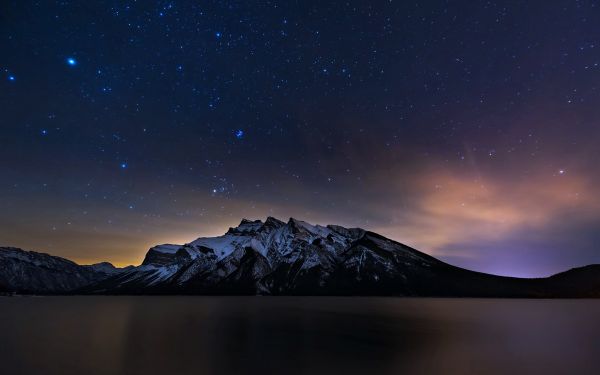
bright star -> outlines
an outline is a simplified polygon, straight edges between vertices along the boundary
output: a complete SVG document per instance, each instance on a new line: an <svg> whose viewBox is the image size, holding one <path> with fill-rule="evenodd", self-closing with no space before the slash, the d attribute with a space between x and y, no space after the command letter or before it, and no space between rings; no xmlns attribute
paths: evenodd
<svg viewBox="0 0 600 375"><path fill-rule="evenodd" d="M9 75L8 78L9 81L14 81L16 80L15 76L11 75Z"/></svg>
<svg viewBox="0 0 600 375"><path fill-rule="evenodd" d="M240 129L239 129L235 131L235 135L237 139L242 139L244 136L244 131Z"/></svg>
<svg viewBox="0 0 600 375"><path fill-rule="evenodd" d="M122 169L126 169L127 167L127 163L121 163L120 166Z"/></svg>
<svg viewBox="0 0 600 375"><path fill-rule="evenodd" d="M219 38L222 36L221 32L216 32L215 35L218 39Z"/></svg>
<svg viewBox="0 0 600 375"><path fill-rule="evenodd" d="M563 175L565 172L565 170L561 169L560 171L559 169L559 174Z"/></svg>
<svg viewBox="0 0 600 375"><path fill-rule="evenodd" d="M46 129L42 129L41 131L41 135L45 136L46 134L47 136L48 132Z"/></svg>
<svg viewBox="0 0 600 375"><path fill-rule="evenodd" d="M77 65L77 61L74 58L70 57L68 59L67 57L67 61L66 59L68 65L73 66Z"/></svg>

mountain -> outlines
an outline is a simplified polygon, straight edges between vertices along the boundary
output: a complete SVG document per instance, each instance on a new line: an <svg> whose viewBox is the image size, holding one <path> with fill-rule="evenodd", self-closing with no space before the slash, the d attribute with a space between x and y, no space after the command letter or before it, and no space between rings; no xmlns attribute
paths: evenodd
<svg viewBox="0 0 600 375"><path fill-rule="evenodd" d="M35 293L49 294L54 293L66 293L100 281L115 275L123 271L106 262L92 265L79 265L69 260L51 255L9 247L0 247L0 292Z"/></svg>
<svg viewBox="0 0 600 375"><path fill-rule="evenodd" d="M218 295L350 295L508 297L600 297L600 265L593 265L568 271L548 278L526 279L496 276L467 270L450 265L428 255L375 233L358 228L345 228L337 225L319 226L291 218L286 223L270 216L266 221L244 219L238 226L217 237L203 237L184 245L166 244L150 248L140 266L117 270L107 264L80 266L67 260L42 254L27 252L34 261L6 262L12 258L0 256L0 270L10 270L11 277L6 282L0 275L0 289L40 293L68 291L79 294L195 294ZM43 269L40 275L33 276L36 269ZM27 273L19 272L20 268L27 268Z"/></svg>
<svg viewBox="0 0 600 375"><path fill-rule="evenodd" d="M462 269L445 263L419 251L370 231L333 225L324 226L314 225L291 218L286 223L270 216L266 221L244 219L237 227L229 229L223 236L202 238L185 245L160 244L150 249L141 265L81 289L80 293L115 294L202 294L327 295L461 296L482 297L600 297L600 265L590 266L584 270L573 270L546 279L524 279L496 276Z"/></svg>

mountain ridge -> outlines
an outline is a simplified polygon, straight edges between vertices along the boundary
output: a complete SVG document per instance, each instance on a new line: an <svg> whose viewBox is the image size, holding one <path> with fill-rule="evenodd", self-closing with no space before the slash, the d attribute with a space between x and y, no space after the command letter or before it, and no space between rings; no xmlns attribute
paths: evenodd
<svg viewBox="0 0 600 375"><path fill-rule="evenodd" d="M107 262L103 262L90 265L80 265L70 260L44 253L28 251L13 247L0 247L0 290L17 293L39 293L44 294L59 293L77 289L113 275L128 268L119 269Z"/></svg>
<svg viewBox="0 0 600 375"><path fill-rule="evenodd" d="M21 260L17 263L4 253L17 250L0 250L0 270L5 270L9 278L0 276L0 290L28 293L125 294L290 295L379 295L402 296L477 297L600 297L600 265L591 265L566 271L546 278L526 279L492 275L460 268L446 263L420 251L371 231L334 225L322 226L291 218L286 222L269 216L265 221L242 219L238 226L229 228L224 235L213 237L201 237L184 245L164 244L150 248L140 266L119 269L104 263L92 266L80 266L68 260L62 263L50 255L40 253L40 262ZM19 280L16 270L27 269L25 280ZM35 279L35 267L42 269L39 280Z"/></svg>

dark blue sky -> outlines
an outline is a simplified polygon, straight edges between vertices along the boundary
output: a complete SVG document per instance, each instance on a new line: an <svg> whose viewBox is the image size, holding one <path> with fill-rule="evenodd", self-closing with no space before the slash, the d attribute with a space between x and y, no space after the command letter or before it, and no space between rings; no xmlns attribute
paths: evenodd
<svg viewBox="0 0 600 375"><path fill-rule="evenodd" d="M148 246L158 243L192 241L196 236L220 234L244 217L291 216L313 222L359 226L376 231L458 265L489 272L523 276L544 275L587 263L600 263L598 230L600 223L599 169L600 147L600 6L595 1L413 1L286 1L282 2L226 1L4 1L0 6L0 143L0 243L65 256L81 262L108 260L118 264L139 263Z"/></svg>

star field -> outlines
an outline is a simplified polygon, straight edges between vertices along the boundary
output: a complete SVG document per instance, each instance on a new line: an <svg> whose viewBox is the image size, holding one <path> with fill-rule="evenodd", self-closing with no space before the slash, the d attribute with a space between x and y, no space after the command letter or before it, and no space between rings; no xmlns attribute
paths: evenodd
<svg viewBox="0 0 600 375"><path fill-rule="evenodd" d="M157 243L188 242L200 235L218 235L244 217L264 219L267 215L368 228L458 265L501 275L538 276L589 263L599 263L600 175L596 163L600 156L600 5L594 1L515 2L511 1L374 1L266 1L89 1L6 1L0 11L0 96L1 122L0 243L65 256L84 263L107 259L117 264L139 263L148 247Z"/></svg>

